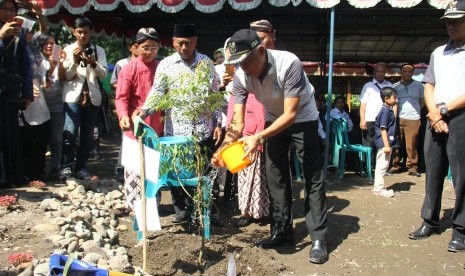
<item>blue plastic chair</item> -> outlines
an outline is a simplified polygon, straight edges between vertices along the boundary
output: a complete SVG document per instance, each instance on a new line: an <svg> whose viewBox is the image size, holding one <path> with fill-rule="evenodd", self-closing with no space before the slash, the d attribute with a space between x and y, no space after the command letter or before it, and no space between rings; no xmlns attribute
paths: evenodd
<svg viewBox="0 0 465 276"><path fill-rule="evenodd" d="M156 150L160 152L160 167L165 166L170 166L172 169L172 161L173 157L169 148L175 146L182 146L191 147L193 143L192 137L178 136L158 137L157 133L140 119L135 121L135 131L138 136L142 136L143 144L148 147ZM153 182L145 178L146 198L155 198L161 187L168 186L191 186L196 187L199 181L199 178L195 175L195 171L191 171L186 168L181 167L174 170L170 170L159 176L158 182ZM211 208L210 206L204 210L203 218L204 226L204 235L207 240L210 240L211 236L210 231L210 214ZM205 176L200 181L204 181L203 190L204 196L208 195L211 188L211 184ZM142 231L139 230L136 219L134 218L133 228L137 233L137 240L142 240ZM195 162L193 153L192 156L186 157L194 162Z"/></svg>
<svg viewBox="0 0 465 276"><path fill-rule="evenodd" d="M364 171L363 161L364 159L366 163L366 173L369 180L373 179L371 171L371 156L372 148L358 144L350 144L348 137L347 126L345 120L342 118L338 118L333 120L333 133L334 137L333 160L333 164L338 167L339 171L339 178L343 179L345 163L345 157L347 152L354 152L358 153L359 157L360 169L362 175Z"/></svg>

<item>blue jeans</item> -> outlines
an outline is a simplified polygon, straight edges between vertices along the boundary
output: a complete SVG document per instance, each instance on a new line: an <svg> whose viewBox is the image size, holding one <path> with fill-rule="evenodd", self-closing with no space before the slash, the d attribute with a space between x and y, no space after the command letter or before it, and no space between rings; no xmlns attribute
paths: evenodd
<svg viewBox="0 0 465 276"><path fill-rule="evenodd" d="M92 106L88 106L84 107L75 103L64 103L64 111L65 119L63 133L63 146L62 150L63 154L62 163L63 168L72 166L75 158L76 142L79 129L79 137L80 137L75 166L75 171L78 172L84 168L88 160L93 143L93 131L97 124L98 118L98 107Z"/></svg>

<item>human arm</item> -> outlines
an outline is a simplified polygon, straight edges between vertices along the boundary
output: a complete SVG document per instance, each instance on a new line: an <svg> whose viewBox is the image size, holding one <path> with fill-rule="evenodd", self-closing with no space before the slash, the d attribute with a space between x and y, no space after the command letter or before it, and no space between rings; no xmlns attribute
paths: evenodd
<svg viewBox="0 0 465 276"><path fill-rule="evenodd" d="M392 150L390 146L388 136L387 129L385 128L381 128L381 135L384 147L384 149L383 147L384 153L391 153Z"/></svg>
<svg viewBox="0 0 465 276"><path fill-rule="evenodd" d="M262 131L253 135L241 138L240 140L244 142L247 147L246 154L254 153L259 145L260 145L259 140L269 138L283 131L289 127L294 123L297 116L299 105L300 97L295 97L291 98L284 98L284 113L275 120L270 126L266 128Z"/></svg>
<svg viewBox="0 0 465 276"><path fill-rule="evenodd" d="M31 10L36 16L38 20L39 24L39 32L41 32L42 33L47 31L48 27L48 22L46 16L43 15L43 11L41 7L38 3L37 1L32 1L31 4L32 4L32 8Z"/></svg>
<svg viewBox="0 0 465 276"><path fill-rule="evenodd" d="M219 148L215 153L212 158L211 163L216 166L224 167L225 165L221 158L219 154L224 147L237 140L241 137L244 128L244 124L245 104L235 104L234 107L233 117L227 129L223 142Z"/></svg>
<svg viewBox="0 0 465 276"><path fill-rule="evenodd" d="M365 119L366 107L366 103L364 103L362 102L360 106L359 113L360 111L360 125L359 125L361 130L366 130L367 128L366 122Z"/></svg>
<svg viewBox="0 0 465 276"><path fill-rule="evenodd" d="M131 81L131 77L129 73L129 69L127 66L126 70L122 70L119 81L118 80L115 96L115 108L117 112L119 119L119 124L121 129L125 131L129 131L131 126L130 122L131 118L129 112L129 98L130 100L132 86Z"/></svg>

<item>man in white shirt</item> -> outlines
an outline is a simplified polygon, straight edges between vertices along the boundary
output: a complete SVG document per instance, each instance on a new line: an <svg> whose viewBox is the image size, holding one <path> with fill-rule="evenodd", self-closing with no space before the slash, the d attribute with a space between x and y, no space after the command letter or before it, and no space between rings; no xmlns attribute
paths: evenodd
<svg viewBox="0 0 465 276"><path fill-rule="evenodd" d="M382 107L383 103L380 94L380 90L385 87L392 87L392 83L385 80L385 76L387 68L386 63L377 63L374 68L373 75L374 78L363 86L360 96L360 128L362 131L362 144L373 148L371 159L372 168L374 168L376 158L375 157L376 150L374 144L374 138L375 134L374 125L375 119ZM397 113L395 108L394 112Z"/></svg>

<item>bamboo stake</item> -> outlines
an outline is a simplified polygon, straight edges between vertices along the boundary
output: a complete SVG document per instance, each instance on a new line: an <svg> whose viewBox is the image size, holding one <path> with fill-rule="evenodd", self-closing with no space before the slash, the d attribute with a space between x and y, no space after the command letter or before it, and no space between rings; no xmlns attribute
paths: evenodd
<svg viewBox="0 0 465 276"><path fill-rule="evenodd" d="M139 142L140 164L141 187L141 194L142 216L142 239L143 245L142 243L143 253L143 262L142 269L145 274L146 268L146 260L147 250L146 246L147 246L146 238L147 234L146 217L146 204L145 181L145 158L144 154L143 135L139 136L141 137L138 137Z"/></svg>

